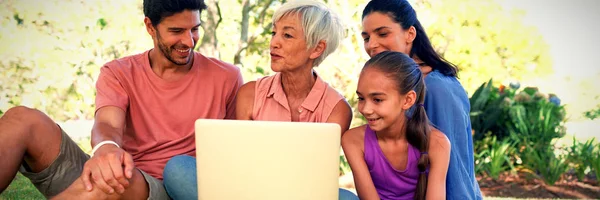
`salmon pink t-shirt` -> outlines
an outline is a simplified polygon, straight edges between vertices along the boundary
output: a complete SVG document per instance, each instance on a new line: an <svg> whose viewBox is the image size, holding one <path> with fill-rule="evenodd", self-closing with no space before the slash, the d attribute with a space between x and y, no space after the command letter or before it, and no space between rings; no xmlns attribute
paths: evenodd
<svg viewBox="0 0 600 200"><path fill-rule="evenodd" d="M290 110L286 95L282 87L281 73L274 74L276 75L261 78L256 81L255 88L255 95L252 116L252 120L273 121L292 121L291 112L299 112L299 121L304 122L326 122L331 114L334 108L344 97L320 78L318 75L314 84L308 95L297 110Z"/></svg>
<svg viewBox="0 0 600 200"><path fill-rule="evenodd" d="M122 148L132 155L136 167L161 180L164 166L171 157L184 154L195 155L195 144L194 123L198 118L221 119L235 119L235 98L238 90L243 82L239 68L213 58L206 57L199 53L194 52L193 64L189 72L179 80L173 81L164 81L152 71L149 60L149 50L143 53L111 61L102 67L97 83L96 111L106 106L116 106L126 112L126 129L123 136Z"/></svg>

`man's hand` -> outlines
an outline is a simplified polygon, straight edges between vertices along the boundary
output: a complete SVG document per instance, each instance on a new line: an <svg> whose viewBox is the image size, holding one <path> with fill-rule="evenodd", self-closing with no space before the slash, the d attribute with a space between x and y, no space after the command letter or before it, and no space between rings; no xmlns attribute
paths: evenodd
<svg viewBox="0 0 600 200"><path fill-rule="evenodd" d="M108 144L101 146L85 164L83 170L81 177L87 191L91 191L93 186L91 181L93 180L94 185L99 187L103 191L109 194L116 192L122 194L129 185L129 180L133 174L134 164L132 156L122 149L114 145Z"/></svg>

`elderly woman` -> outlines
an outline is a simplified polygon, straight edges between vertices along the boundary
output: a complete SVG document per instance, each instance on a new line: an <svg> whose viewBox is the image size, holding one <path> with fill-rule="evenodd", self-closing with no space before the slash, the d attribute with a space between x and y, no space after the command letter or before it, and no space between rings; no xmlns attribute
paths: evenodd
<svg viewBox="0 0 600 200"><path fill-rule="evenodd" d="M313 68L317 66L329 55L336 50L343 37L343 27L338 17L322 3L310 0L297 0L285 3L274 13L272 37L270 45L271 67L275 75L261 78L244 84L238 92L236 107L236 119L243 120L286 121L307 122L326 122L339 124L343 133L348 130L352 117L351 108L343 96L321 79ZM197 199L195 159L189 156L176 156L167 163L164 172L164 182L166 190L173 199ZM340 199L358 199L355 195L348 191L340 189Z"/></svg>
<svg viewBox="0 0 600 200"><path fill-rule="evenodd" d="M344 97L337 92L320 78L313 68L317 66L338 47L343 35L343 28L335 14L319 2L309 1L293 1L283 5L274 15L272 37L270 45L271 69L277 73L272 76L265 77L247 83L241 87L238 93L236 108L236 119L251 120L317 122L327 122L338 123L343 130L347 130L351 120L351 110Z"/></svg>

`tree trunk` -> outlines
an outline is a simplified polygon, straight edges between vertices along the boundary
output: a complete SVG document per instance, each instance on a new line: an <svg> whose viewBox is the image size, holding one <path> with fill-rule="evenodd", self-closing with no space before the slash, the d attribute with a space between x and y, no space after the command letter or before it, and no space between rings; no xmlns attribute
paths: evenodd
<svg viewBox="0 0 600 200"><path fill-rule="evenodd" d="M198 49L199 52L206 56L220 58L218 48L217 29L222 20L221 12L218 0L208 0L204 2L206 2L207 8L205 11L207 15L206 20L202 20L201 26L204 30L204 34L201 40L200 45Z"/></svg>
<svg viewBox="0 0 600 200"><path fill-rule="evenodd" d="M242 9L241 31L240 41L238 43L238 50L234 56L234 64L237 65L242 65L241 58L241 54L245 48L244 47L248 42L249 17L250 10L251 10L253 6L250 6L249 1L250 0L243 0L242 3L243 8Z"/></svg>
<svg viewBox="0 0 600 200"><path fill-rule="evenodd" d="M257 7L261 9L258 13L257 20L259 23L258 27L262 28L263 30L270 29L272 25L272 23L265 24L265 20L267 12L266 12L269 7L273 4L274 0L265 0L261 7L256 5L261 5L258 2L253 5L250 5L249 0L243 0L242 2L243 10L242 8L241 32L240 40L238 43L238 49L234 56L234 64L243 66L242 58L243 58L242 54L246 51L247 48L254 44L254 42L261 34L249 36L249 28L250 12ZM283 0L282 3L285 3L285 0Z"/></svg>

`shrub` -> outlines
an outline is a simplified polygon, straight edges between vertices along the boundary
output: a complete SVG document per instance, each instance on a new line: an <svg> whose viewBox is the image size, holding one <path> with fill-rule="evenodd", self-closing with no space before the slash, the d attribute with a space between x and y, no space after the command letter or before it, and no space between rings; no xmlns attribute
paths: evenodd
<svg viewBox="0 0 600 200"><path fill-rule="evenodd" d="M500 94L500 90L492 86L492 80L490 79L488 83L483 83L475 92L470 99L471 110L470 115L472 127L474 131L474 140L480 140L485 136L483 135L491 131L496 136L501 139L506 135L502 134L506 131L499 131L503 128L501 119L504 113L502 104L505 103L504 99L506 98L506 94Z"/></svg>
<svg viewBox="0 0 600 200"><path fill-rule="evenodd" d="M573 137L573 144L569 149L568 160L573 168L577 177L579 181L583 181L586 174L586 171L590 168L591 164L589 162L599 155L594 155L594 145L595 137L585 142L579 142Z"/></svg>
<svg viewBox="0 0 600 200"><path fill-rule="evenodd" d="M535 172L537 176L541 177L544 182L549 185L554 185L556 181L558 181L563 174L567 171L569 164L566 160L566 155L555 155L554 148L550 148L538 149L527 146L524 150L522 157L524 161L523 163L525 167Z"/></svg>
<svg viewBox="0 0 600 200"><path fill-rule="evenodd" d="M595 150L593 152L591 157L589 158L590 166L594 172L598 187L599 185L600 187L600 144L599 142L596 146Z"/></svg>
<svg viewBox="0 0 600 200"><path fill-rule="evenodd" d="M515 149L513 145L509 140L509 138L506 138L498 143L496 136L490 136L489 137L477 142L475 146L476 146L478 154L476 154L476 173L480 174L484 172L493 179L497 180L501 172L515 169L510 159L514 153Z"/></svg>

